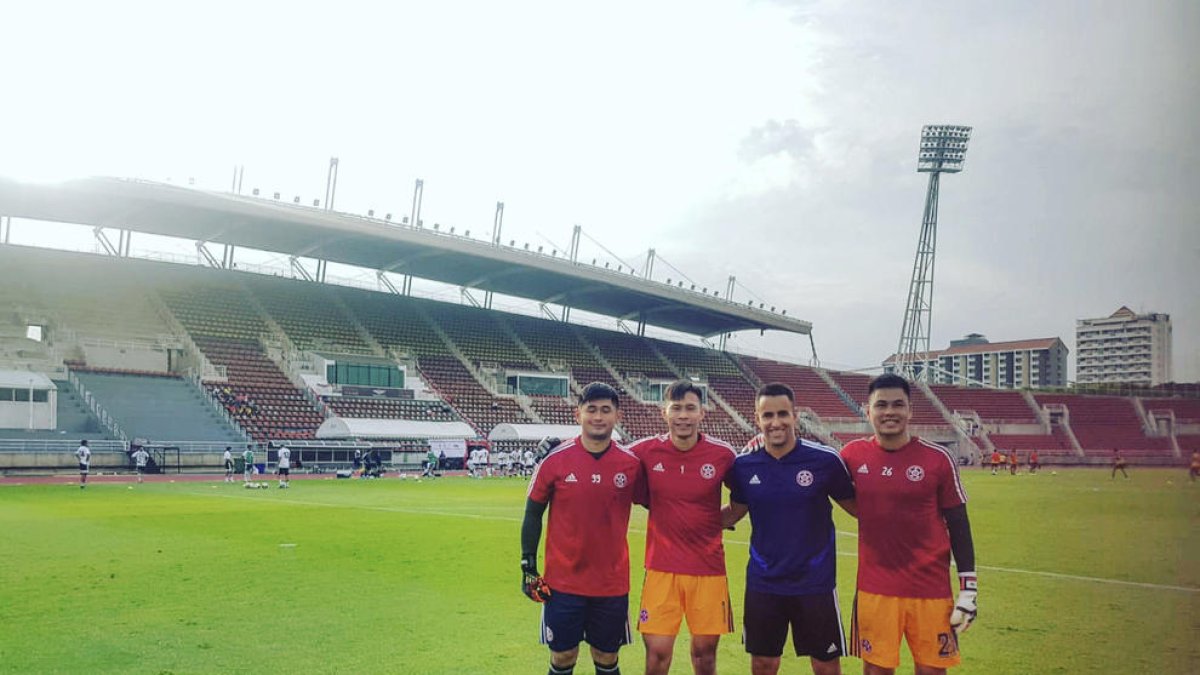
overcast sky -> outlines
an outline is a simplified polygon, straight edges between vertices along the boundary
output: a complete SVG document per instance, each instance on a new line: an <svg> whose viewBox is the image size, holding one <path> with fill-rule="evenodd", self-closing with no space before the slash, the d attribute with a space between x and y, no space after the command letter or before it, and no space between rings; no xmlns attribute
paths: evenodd
<svg viewBox="0 0 1200 675"><path fill-rule="evenodd" d="M574 2L510 0L505 2L297 3L207 2L14 2L4 9L0 174L25 181L93 175L131 176L228 189L235 164L245 165L245 187L310 199L323 196L328 158L340 157L338 210L407 213L414 179L425 179L424 219L487 236L497 199L506 202L504 239L566 247L574 223L621 259L639 266L651 246L657 250L656 278L678 277L671 264L699 285L724 289L728 275L737 275L739 302L753 296L812 322L821 361L833 367L874 367L896 348L921 219L927 177L914 171L920 127L933 122L974 126L965 172L942 180L933 329L934 348L972 331L997 341L1058 335L1073 349L1075 319L1108 315L1122 305L1173 316L1176 380L1200 380L1200 2L820 2ZM736 338L736 345L808 361L808 342L793 335ZM46 244L50 233L17 223L13 241ZM588 241L581 257L612 258Z"/></svg>

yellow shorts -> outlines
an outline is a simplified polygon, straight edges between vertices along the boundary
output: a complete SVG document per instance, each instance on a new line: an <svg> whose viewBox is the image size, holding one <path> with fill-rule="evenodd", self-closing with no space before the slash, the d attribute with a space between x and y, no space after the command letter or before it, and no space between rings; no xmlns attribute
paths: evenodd
<svg viewBox="0 0 1200 675"><path fill-rule="evenodd" d="M655 635L677 635L685 616L689 632L693 635L717 635L733 633L733 616L729 597L727 577L723 575L687 575L647 570L644 582L638 621L638 632Z"/></svg>
<svg viewBox="0 0 1200 675"><path fill-rule="evenodd" d="M850 648L852 655L879 667L893 669L898 667L901 637L906 639L915 664L947 669L960 663L957 639L950 626L949 619L955 603L951 597L933 599L884 596L861 591L856 594L852 616Z"/></svg>

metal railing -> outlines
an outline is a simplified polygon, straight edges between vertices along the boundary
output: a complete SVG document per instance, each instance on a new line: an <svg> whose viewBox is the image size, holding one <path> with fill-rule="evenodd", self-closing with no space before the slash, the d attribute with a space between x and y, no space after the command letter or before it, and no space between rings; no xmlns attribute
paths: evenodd
<svg viewBox="0 0 1200 675"><path fill-rule="evenodd" d="M128 436L118 423L80 381L74 372L67 370L68 380L88 408L97 418L105 429L125 443L128 443Z"/></svg>

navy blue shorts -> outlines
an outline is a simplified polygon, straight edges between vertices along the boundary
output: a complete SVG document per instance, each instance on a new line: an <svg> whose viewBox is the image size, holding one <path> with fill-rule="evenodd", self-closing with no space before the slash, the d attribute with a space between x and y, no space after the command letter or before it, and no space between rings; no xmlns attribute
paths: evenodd
<svg viewBox="0 0 1200 675"><path fill-rule="evenodd" d="M555 652L569 651L584 641L601 652L616 653L622 645L631 644L632 638L628 617L628 595L599 597L576 595L552 589L552 596L543 606L541 622L541 642Z"/></svg>

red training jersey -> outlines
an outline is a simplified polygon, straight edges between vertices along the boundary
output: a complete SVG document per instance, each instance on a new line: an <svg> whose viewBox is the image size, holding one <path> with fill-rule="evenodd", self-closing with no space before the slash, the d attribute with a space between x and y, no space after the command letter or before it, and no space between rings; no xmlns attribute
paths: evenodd
<svg viewBox="0 0 1200 675"><path fill-rule="evenodd" d="M915 598L943 598L952 596L949 578L950 545L948 530L940 511L964 504L967 500L953 458L944 447L914 437L900 450L889 451L882 448L873 437L848 442L841 453L855 484L859 527L858 589L880 595Z"/></svg>
<svg viewBox="0 0 1200 675"><path fill-rule="evenodd" d="M640 440L628 447L641 461L646 483L649 514L647 531L645 565L647 569L677 574L700 575L722 575L726 574L721 525L721 487L736 457L734 449L723 441L701 434L696 444L687 451L680 451L672 442L669 433Z"/></svg>
<svg viewBox="0 0 1200 675"><path fill-rule="evenodd" d="M641 464L636 456L614 443L598 456L588 452L577 437L561 444L543 459L533 474L527 496L537 502L550 504L545 549L544 577L551 589L584 596L615 596L628 594L630 581L627 535L631 507L636 487L642 480Z"/></svg>
<svg viewBox="0 0 1200 675"><path fill-rule="evenodd" d="M994 451L991 456L991 464L1000 464L1002 456L998 451Z"/></svg>

